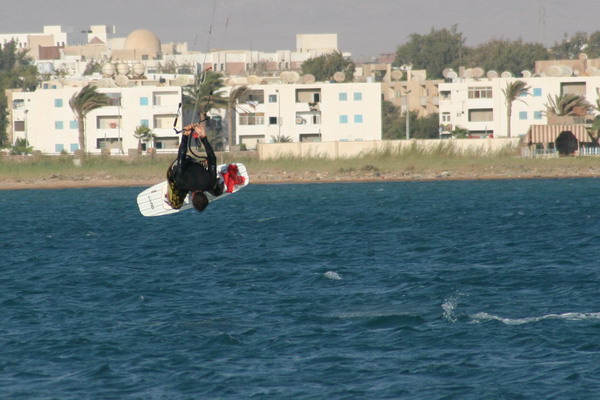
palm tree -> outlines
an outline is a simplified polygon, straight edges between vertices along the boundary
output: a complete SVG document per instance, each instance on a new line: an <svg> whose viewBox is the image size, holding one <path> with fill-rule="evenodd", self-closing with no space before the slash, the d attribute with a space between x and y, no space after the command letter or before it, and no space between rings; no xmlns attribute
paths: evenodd
<svg viewBox="0 0 600 400"><path fill-rule="evenodd" d="M233 89L228 97L227 116L228 140L229 146L235 145L234 126L236 107L239 100L248 90L248 86L240 86Z"/></svg>
<svg viewBox="0 0 600 400"><path fill-rule="evenodd" d="M194 85L184 88L183 103L183 111L192 111L194 123L198 121L196 118L201 115L208 113L212 108L226 108L228 103L227 99L223 97L223 90L224 84L223 79L223 75L219 73L211 71L207 71L201 74L196 77Z"/></svg>
<svg viewBox="0 0 600 400"><path fill-rule="evenodd" d="M137 126L134 132L134 138L135 136L138 140L138 153L141 154L142 150L142 142L148 143L156 138L156 136L150 128L144 125L139 125L141 126Z"/></svg>
<svg viewBox="0 0 600 400"><path fill-rule="evenodd" d="M521 101L524 103L526 102L518 97L524 94L527 95L530 88L525 82L520 80L517 80L513 82L507 83L506 88L502 90L505 96L505 102L507 110L507 136L511 138L511 126L512 106L514 101L517 100Z"/></svg>
<svg viewBox="0 0 600 400"><path fill-rule="evenodd" d="M556 116L567 116L580 115L582 111L587 112L592 106L584 96L571 93L564 93L560 95L555 95L554 99L548 94L548 103L545 104L547 108L547 112L555 115Z"/></svg>
<svg viewBox="0 0 600 400"><path fill-rule="evenodd" d="M79 147L82 151L82 155L85 156L86 152L85 127L85 120L88 113L98 108L108 105L110 101L109 97L106 94L98 92L96 86L88 85L73 95L69 101L69 104L76 117L78 124L78 135Z"/></svg>
<svg viewBox="0 0 600 400"><path fill-rule="evenodd" d="M279 134L275 136L271 135L271 141L274 143L288 143L292 142L292 138L290 136L286 136L282 134Z"/></svg>

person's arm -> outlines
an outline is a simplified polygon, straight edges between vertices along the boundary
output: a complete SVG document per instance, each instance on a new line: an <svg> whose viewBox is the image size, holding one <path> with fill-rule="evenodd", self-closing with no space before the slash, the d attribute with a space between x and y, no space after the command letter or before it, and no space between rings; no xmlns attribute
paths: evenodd
<svg viewBox="0 0 600 400"><path fill-rule="evenodd" d="M216 156L207 138L204 126L204 124L199 124L195 126L194 131L199 137L205 149L207 155L208 169L211 176L216 179L217 172L216 174L217 161Z"/></svg>
<svg viewBox="0 0 600 400"><path fill-rule="evenodd" d="M182 137L181 142L179 146L177 158L175 164L175 174L176 176L182 173L184 162L187 155L187 151L189 140L189 136L194 129L196 125L187 125L182 131Z"/></svg>

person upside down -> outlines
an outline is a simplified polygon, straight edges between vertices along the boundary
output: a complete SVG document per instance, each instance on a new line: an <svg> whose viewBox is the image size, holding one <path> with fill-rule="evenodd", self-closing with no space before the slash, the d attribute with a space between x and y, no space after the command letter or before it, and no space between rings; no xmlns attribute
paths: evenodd
<svg viewBox="0 0 600 400"><path fill-rule="evenodd" d="M177 158L170 166L167 172L168 189L164 199L172 208L177 209L181 208L188 193L191 193L192 205L198 211L203 211L208 205L209 201L205 191L217 197L223 193L223 182L217 176L217 161L213 150L206 136L205 128L203 123L191 124L185 127L182 132L182 139L179 148ZM187 155L188 143L190 139L190 135L199 138L206 151L206 163Z"/></svg>

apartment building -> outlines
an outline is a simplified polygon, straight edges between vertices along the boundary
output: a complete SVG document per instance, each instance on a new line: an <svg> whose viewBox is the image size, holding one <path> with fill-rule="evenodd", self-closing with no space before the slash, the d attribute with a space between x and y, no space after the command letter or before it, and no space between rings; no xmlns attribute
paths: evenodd
<svg viewBox="0 0 600 400"><path fill-rule="evenodd" d="M133 134L139 125L149 126L157 136L152 145L159 152L175 152L179 144L179 137L174 132L172 128L182 96L181 87L156 86L100 88L99 91L110 97L110 105L100 108L89 113L86 120L86 146L89 153L100 154L103 149L110 149L111 154L127 153L129 149L137 149L138 141ZM72 153L79 149L78 136L78 122L69 105L70 98L79 91L80 87L59 87L53 86L33 92L17 92L13 91L8 93L10 126L9 135L14 141L19 138L25 138L33 148L47 154Z"/></svg>
<svg viewBox="0 0 600 400"><path fill-rule="evenodd" d="M450 132L454 129L459 127L467 130L471 137L506 137L508 132L507 107L503 90L510 83L516 80L524 81L530 88L512 103L511 136L524 136L532 125L545 125L549 123L546 113L548 99L564 93L575 93L585 96L590 103L595 104L600 86L600 76L525 76L527 77L456 78L451 81L439 84L439 96L440 124L444 132Z"/></svg>
<svg viewBox="0 0 600 400"><path fill-rule="evenodd" d="M294 142L357 141L380 140L382 136L381 117L381 83L298 83L289 84L250 85L249 90L239 103L236 116L236 143L244 143L248 149L254 149L258 143L269 143L279 136L288 137Z"/></svg>

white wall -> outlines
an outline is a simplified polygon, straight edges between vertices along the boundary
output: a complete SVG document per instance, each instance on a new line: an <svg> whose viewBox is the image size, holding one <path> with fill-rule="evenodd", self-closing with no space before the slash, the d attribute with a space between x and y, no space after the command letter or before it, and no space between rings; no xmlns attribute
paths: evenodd
<svg viewBox="0 0 600 400"><path fill-rule="evenodd" d="M97 146L97 139L122 139L124 153L131 148L137 148L137 140L133 135L136 128L145 120L157 136L177 138L172 127L178 104L181 100L181 87L152 87L142 86L129 88L103 88L98 90L103 93L122 94L121 106L106 106L89 113L86 120L87 151L93 154L98 154L102 151ZM13 100L23 100L24 108L14 109L14 105L9 105L14 128L15 121L25 121L26 128L24 132L14 132L14 138L26 138L34 149L49 154L60 154L60 145L69 153L78 148L78 132L74 114L69 105L69 100L80 88L67 87L59 89L38 90L34 92L21 92L13 94ZM98 117L114 117L116 121L120 115L122 123L103 128L98 126ZM155 127L155 119L157 115L165 116L165 126L161 128ZM166 93L170 95L161 98L160 105L154 103L154 96L158 93ZM117 150L112 150L112 154L117 154ZM181 127L181 118L177 124Z"/></svg>
<svg viewBox="0 0 600 400"><path fill-rule="evenodd" d="M586 82L586 97L593 105L598 97L597 91L600 87L600 77L594 76L583 76L579 77L546 77L514 78L474 79L459 79L452 83L443 83L439 84L440 99L439 103L440 117L440 124L448 124L442 120L445 112L450 112L450 122L454 128L458 126L473 131L487 130L496 137L507 137L507 107L505 103L505 97L503 91L508 83L521 80L530 86L529 95L519 98L512 105L511 136L525 135L530 125L543 125L548 122L545 113L549 95L553 98L561 93L561 83ZM481 122L469 122L469 110L493 108L493 121ZM468 91L470 87L492 87L493 97L489 99L468 99ZM445 100L442 96L443 91L450 91L450 98Z"/></svg>
<svg viewBox="0 0 600 400"><path fill-rule="evenodd" d="M261 136L260 142L270 142L272 136L282 135L291 137L292 141L297 142L301 140L301 135L320 134L322 142L331 141L354 141L377 140L381 139L381 83L315 83L313 84L286 84L254 85L249 88L253 90L262 90L264 94L264 103L253 106L248 104L239 104L236 116L237 143L241 143L246 136ZM310 118L304 118L307 123L301 123L299 117L304 116L311 110L308 102L296 102L297 92L302 90L313 90L319 92L320 100L317 107L320 112L320 121L314 121ZM258 125L240 125L240 113L264 113L264 124ZM269 123L271 117L281 120L280 125ZM275 96L276 102L270 102L270 96ZM341 99L345 95L345 100Z"/></svg>

